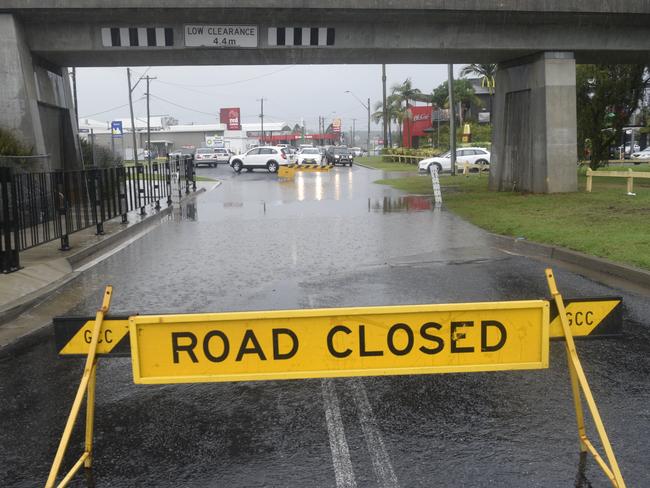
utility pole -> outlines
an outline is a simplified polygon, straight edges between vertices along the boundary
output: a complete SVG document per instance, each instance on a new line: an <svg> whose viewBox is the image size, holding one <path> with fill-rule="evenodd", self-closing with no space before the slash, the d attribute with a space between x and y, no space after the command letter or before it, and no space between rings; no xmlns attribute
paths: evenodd
<svg viewBox="0 0 650 488"><path fill-rule="evenodd" d="M319 116L319 143L322 147L323 143L323 131L324 121L322 116Z"/></svg>
<svg viewBox="0 0 650 488"><path fill-rule="evenodd" d="M370 102L370 98L368 98L367 101L367 108L368 124L367 128L368 132L367 133L367 149L368 157L370 154L370 127L371 121Z"/></svg>
<svg viewBox="0 0 650 488"><path fill-rule="evenodd" d="M264 145L264 141L265 137L264 132L264 104L265 98L261 98L257 100L260 101L261 107L260 115L259 116L261 120L261 145Z"/></svg>
<svg viewBox="0 0 650 488"><path fill-rule="evenodd" d="M452 176L456 176L456 138L455 115L453 84L453 64L448 64L448 87L449 109L449 123L450 145L451 172Z"/></svg>
<svg viewBox="0 0 650 488"><path fill-rule="evenodd" d="M388 119L387 97L386 94L386 65L382 63L382 86L383 94L382 103L383 117L382 115L383 123L383 132L384 148L388 147ZM368 154L370 154L369 149L368 147Z"/></svg>
<svg viewBox="0 0 650 488"><path fill-rule="evenodd" d="M78 102L77 95L76 72L76 68L72 66L72 70L73 92L73 100L75 112L76 123L77 131L79 130L79 125Z"/></svg>
<svg viewBox="0 0 650 488"><path fill-rule="evenodd" d="M136 165L138 164L137 149L137 144L135 130L135 126L133 110L132 93L137 85L137 83L132 88L131 83L131 75L130 68L127 68L127 74L129 91L128 96L129 94L129 101L131 124L132 128L133 146L133 151L134 161Z"/></svg>
<svg viewBox="0 0 650 488"><path fill-rule="evenodd" d="M154 77L147 76L145 77L147 85L146 97L147 123L147 146L148 154L147 158L150 165L151 163L151 143L150 112L150 81L157 79Z"/></svg>
<svg viewBox="0 0 650 488"><path fill-rule="evenodd" d="M356 133L356 120L354 117L352 120L353 123L352 128L352 146L355 146L356 136L355 131Z"/></svg>

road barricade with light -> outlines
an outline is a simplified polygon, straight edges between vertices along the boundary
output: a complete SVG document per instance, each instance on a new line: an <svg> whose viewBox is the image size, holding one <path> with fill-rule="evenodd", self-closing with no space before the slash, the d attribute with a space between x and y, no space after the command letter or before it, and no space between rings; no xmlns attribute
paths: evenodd
<svg viewBox="0 0 650 488"><path fill-rule="evenodd" d="M363 376L400 375L538 369L549 368L549 339L565 340L581 453L591 453L614 487L621 488L625 485L576 350L574 337L593 337L622 334L622 300L617 297L608 297L564 300L558 290L550 268L546 275L552 299L469 303L193 314L107 316L113 289L107 286L102 304L95 317L61 317L54 320L57 346L60 356L85 356L87 363L45 487L54 487L82 402L86 396L86 428L84 453L57 486L65 486L82 466L92 466L95 383L98 358L131 356L134 382L138 384L159 384L244 381ZM587 404L606 456L601 457L586 433L582 400Z"/></svg>
<svg viewBox="0 0 650 488"><path fill-rule="evenodd" d="M289 179L294 178L296 171L307 172L328 172L335 166L331 165L307 164L290 164L281 166L278 171L278 178L284 178Z"/></svg>

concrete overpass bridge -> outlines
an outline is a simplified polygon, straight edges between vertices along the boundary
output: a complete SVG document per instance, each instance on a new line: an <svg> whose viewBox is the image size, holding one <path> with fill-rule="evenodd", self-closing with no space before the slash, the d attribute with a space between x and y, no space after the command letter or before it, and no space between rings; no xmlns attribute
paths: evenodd
<svg viewBox="0 0 650 488"><path fill-rule="evenodd" d="M576 189L575 63L646 62L650 57L650 0L354 0L257 0L190 0L182 3L175 0L0 0L0 125L16 129L40 153L53 153L51 166L56 167L75 159L75 126L66 66L290 64L367 64L499 62L495 100L492 187L546 192L571 191Z"/></svg>

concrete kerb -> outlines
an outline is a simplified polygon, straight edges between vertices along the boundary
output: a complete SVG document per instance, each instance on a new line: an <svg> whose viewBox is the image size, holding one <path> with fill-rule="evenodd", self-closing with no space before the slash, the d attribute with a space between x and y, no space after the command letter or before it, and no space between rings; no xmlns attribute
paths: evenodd
<svg viewBox="0 0 650 488"><path fill-rule="evenodd" d="M650 288L650 272L631 266L575 251L561 247L529 241L524 239L494 234L491 234L502 249L532 257L536 257L555 260L578 266L592 272L610 275L622 279L640 286Z"/></svg>
<svg viewBox="0 0 650 488"><path fill-rule="evenodd" d="M45 298L78 276L80 272L75 270L75 267L92 257L107 249L115 247L147 229L160 223L162 219L170 215L174 207L169 206L123 229L106 236L94 243L78 249L73 249L63 257L55 257L46 264L60 270L60 276L43 286L23 295L17 299L0 306L0 327L18 316L24 311ZM181 202L189 200L206 191L206 188L200 188L194 193L183 198ZM0 348L4 347L0 343ZM215 186L219 185L219 181Z"/></svg>

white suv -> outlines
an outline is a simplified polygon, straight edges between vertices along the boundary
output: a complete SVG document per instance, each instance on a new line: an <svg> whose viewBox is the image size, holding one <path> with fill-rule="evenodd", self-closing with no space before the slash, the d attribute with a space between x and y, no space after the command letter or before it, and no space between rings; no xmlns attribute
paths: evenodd
<svg viewBox="0 0 650 488"><path fill-rule="evenodd" d="M280 165L285 165L289 164L288 156L283 148L275 146L262 146L251 149L245 153L240 155L232 156L229 163L235 172L239 173L243 169L250 171L257 168L263 168L272 173L277 172Z"/></svg>
<svg viewBox="0 0 650 488"><path fill-rule="evenodd" d="M490 161L490 153L487 149L478 147L472 147L470 148L460 148L456 150L456 158L458 167L464 163L489 165ZM450 151L438 157L434 157L421 160L418 164L419 172L424 173L430 172L430 167L436 165L439 173L446 171L451 171L451 153Z"/></svg>

